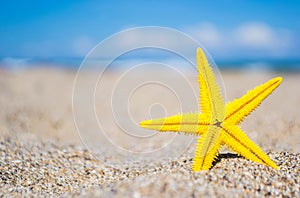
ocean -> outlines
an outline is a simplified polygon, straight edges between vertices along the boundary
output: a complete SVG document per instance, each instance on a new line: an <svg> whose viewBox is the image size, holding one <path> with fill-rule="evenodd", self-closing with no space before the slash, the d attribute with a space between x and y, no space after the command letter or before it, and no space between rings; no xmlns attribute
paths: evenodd
<svg viewBox="0 0 300 198"><path fill-rule="evenodd" d="M221 70L268 70L278 72L300 72L300 59L225 59L216 59L213 64ZM0 68L4 69L13 70L21 70L30 68L41 67L59 68L66 69L77 70L81 66L84 61L84 57L62 57L40 58L8 57L2 57L0 60ZM184 68L193 67L192 63L189 63L181 58L160 57L152 58L142 57L134 58L119 58L112 61L109 67L115 69L124 69L141 64L145 64L151 62L159 63L180 68ZM104 67L103 63L108 61L99 59L95 60L95 64L93 68L98 67Z"/></svg>

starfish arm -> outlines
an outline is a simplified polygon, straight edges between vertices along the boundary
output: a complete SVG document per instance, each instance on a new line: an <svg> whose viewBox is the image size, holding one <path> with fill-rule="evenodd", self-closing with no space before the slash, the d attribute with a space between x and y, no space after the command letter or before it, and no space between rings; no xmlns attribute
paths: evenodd
<svg viewBox="0 0 300 198"><path fill-rule="evenodd" d="M222 121L224 120L225 112L225 107L223 99L220 93L220 89L216 82L213 72L202 49L198 47L196 57L197 61L198 79L200 86L200 98L199 105L201 108L201 112L205 114L211 118L211 120L216 121L214 120Z"/></svg>
<svg viewBox="0 0 300 198"><path fill-rule="evenodd" d="M204 133L203 132L207 131L210 121L207 117L206 115L197 113L188 113L184 114L180 114L168 117L155 119L153 120L146 120L139 123L140 126L147 129L156 130L162 132L167 132L165 131L174 132L181 132L192 135L201 135Z"/></svg>
<svg viewBox="0 0 300 198"><path fill-rule="evenodd" d="M241 155L247 159L251 160L255 162L270 166L271 167L275 169L279 169L277 165L269 158L267 154L264 153L262 149L253 142L248 137L238 126L234 125L225 125L225 124L222 126L223 130L222 135L222 139L223 143L227 145L232 149L236 151L239 155Z"/></svg>
<svg viewBox="0 0 300 198"><path fill-rule="evenodd" d="M218 150L222 147L221 146L222 139L220 138L221 134L221 128L211 125L206 133L203 134L203 137L199 138L195 153L195 155L193 165L193 171L208 170L212 165L213 160L214 160L217 155Z"/></svg>
<svg viewBox="0 0 300 198"><path fill-rule="evenodd" d="M265 98L269 95L279 86L282 81L282 77L276 77L278 78L274 78L263 84L254 88L254 89L250 91L249 90L247 94L240 98L228 103L226 106L226 115L225 120L230 123L234 124L238 124L247 116L257 107L258 107Z"/></svg>

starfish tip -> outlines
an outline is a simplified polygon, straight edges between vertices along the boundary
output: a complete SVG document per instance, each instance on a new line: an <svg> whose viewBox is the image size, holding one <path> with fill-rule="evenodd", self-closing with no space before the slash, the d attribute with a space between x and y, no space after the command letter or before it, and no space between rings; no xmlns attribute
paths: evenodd
<svg viewBox="0 0 300 198"><path fill-rule="evenodd" d="M277 77L273 79L278 82L280 84L282 81L282 77Z"/></svg>
<svg viewBox="0 0 300 198"><path fill-rule="evenodd" d="M144 127L145 127L151 123L151 120L144 120L143 122L142 120L139 124L139 126Z"/></svg>

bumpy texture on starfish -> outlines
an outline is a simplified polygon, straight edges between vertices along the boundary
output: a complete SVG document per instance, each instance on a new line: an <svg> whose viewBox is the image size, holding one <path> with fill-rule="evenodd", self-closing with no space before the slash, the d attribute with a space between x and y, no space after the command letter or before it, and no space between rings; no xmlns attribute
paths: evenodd
<svg viewBox="0 0 300 198"><path fill-rule="evenodd" d="M250 91L242 97L226 104L226 106L220 93L220 89L216 82L213 72L202 49L197 48L197 61L198 79L200 86L200 101L201 113L194 113L180 114L164 118L160 118L152 120L148 120L140 122L141 127L153 130L157 130L163 132L167 131L174 132L181 132L192 135L201 135L197 143L193 165L193 171L208 170L212 165L212 163L222 145L226 145L247 159L266 165L270 166L275 169L279 169L275 163L264 153L260 147L250 140L247 136L237 125L257 107L270 94L280 85L282 78L280 77L274 78Z"/></svg>

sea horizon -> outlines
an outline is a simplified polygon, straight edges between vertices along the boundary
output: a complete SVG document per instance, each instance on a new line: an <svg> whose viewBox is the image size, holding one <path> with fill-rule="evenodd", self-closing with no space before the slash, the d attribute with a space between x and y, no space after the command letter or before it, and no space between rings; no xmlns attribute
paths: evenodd
<svg viewBox="0 0 300 198"><path fill-rule="evenodd" d="M220 58L214 60L216 66L221 70L266 70L284 72L300 72L300 59L296 58L236 58L232 59L228 58L224 59ZM44 67L57 68L77 70L80 67L84 60L84 57L18 57L0 57L0 68L4 69L13 70L24 69L36 67ZM111 66L115 69L122 69L131 67L135 65L148 63L151 62L166 64L173 66L184 68L191 64L186 63L186 61L180 58L162 57L156 57L152 58L144 57L140 57L134 58L130 57L128 58L119 58L112 61ZM101 62L107 62L107 59L94 59L99 62L98 66L102 68Z"/></svg>

